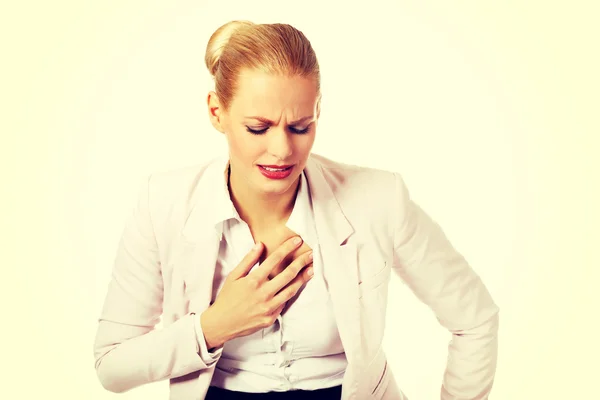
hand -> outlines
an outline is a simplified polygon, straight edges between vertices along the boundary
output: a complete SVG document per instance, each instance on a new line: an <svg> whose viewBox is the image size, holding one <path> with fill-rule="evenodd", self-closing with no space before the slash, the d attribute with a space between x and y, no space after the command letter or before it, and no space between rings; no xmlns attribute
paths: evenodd
<svg viewBox="0 0 600 400"><path fill-rule="evenodd" d="M283 260L301 245L302 241L298 236L286 241L281 245L261 264L250 272L253 267L258 261L263 249L263 244L259 242L255 248L247 254L238 266L228 275L222 288L214 302L201 316L201 323L207 345L209 349L222 346L225 342L234 338L249 335L273 324L282 311L287 301L292 298L305 283L312 278L312 267L303 268L312 262L312 251L305 252L291 262L288 266L270 280L269 275L279 267ZM299 243L294 243L295 238L300 239Z"/></svg>

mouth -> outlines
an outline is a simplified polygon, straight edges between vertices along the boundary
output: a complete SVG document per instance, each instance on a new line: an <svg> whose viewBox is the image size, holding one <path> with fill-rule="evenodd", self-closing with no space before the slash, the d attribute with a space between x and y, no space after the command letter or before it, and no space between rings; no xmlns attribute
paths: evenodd
<svg viewBox="0 0 600 400"><path fill-rule="evenodd" d="M281 166L271 165L258 165L262 168L268 171L275 172L281 172L289 170L294 166L292 165L285 165Z"/></svg>
<svg viewBox="0 0 600 400"><path fill-rule="evenodd" d="M295 166L293 165L283 165L279 166L275 165L258 165L258 168L262 175L268 179L277 180L287 179L292 173Z"/></svg>

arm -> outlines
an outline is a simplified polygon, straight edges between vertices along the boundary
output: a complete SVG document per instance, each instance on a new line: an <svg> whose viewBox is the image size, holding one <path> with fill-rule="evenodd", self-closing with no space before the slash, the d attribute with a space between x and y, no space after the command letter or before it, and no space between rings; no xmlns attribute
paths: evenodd
<svg viewBox="0 0 600 400"><path fill-rule="evenodd" d="M123 392L147 383L178 377L200 369L208 368L216 362L218 354L209 352L198 342L203 336L199 326L200 316L191 313L161 329L154 329L162 314L163 286L160 262L150 214L150 178L140 192L137 205L127 223L120 241L108 289L98 325L94 346L95 366L99 380L106 389L113 392Z"/></svg>
<svg viewBox="0 0 600 400"><path fill-rule="evenodd" d="M395 223L393 271L411 288L418 299L430 307L441 324L453 334L449 347L448 361L441 390L441 400L487 400L493 384L497 361L498 308L482 281L462 256L453 247L439 226L416 204L411 200L407 189L401 177L396 173L396 199L398 205Z"/></svg>

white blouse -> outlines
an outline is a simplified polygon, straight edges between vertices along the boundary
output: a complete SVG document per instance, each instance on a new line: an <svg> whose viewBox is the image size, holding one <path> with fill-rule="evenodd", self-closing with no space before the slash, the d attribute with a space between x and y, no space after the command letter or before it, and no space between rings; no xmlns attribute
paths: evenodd
<svg viewBox="0 0 600 400"><path fill-rule="evenodd" d="M323 266L317 239L308 184L303 172L293 210L286 224L288 228L298 234L313 251L313 264L314 274L291 305L269 328L259 330L253 334L236 338L225 343L223 347L209 352L201 329L200 318L196 319L196 333L199 343L200 355L206 364L211 365L222 354L217 363L211 385L231 390L249 392L285 391L297 389L311 390L341 385L347 364L346 358L334 317L332 305L323 276ZM215 213L215 227L222 236L220 249L213 282L213 302L221 289L228 274L253 247L254 243L249 227L239 216L230 198L226 180L219 191L213 195L223 197L218 203L224 205Z"/></svg>

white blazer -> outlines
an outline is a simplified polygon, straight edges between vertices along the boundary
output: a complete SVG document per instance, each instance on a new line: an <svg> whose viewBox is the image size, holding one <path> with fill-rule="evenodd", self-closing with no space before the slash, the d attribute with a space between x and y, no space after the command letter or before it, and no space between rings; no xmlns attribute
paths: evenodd
<svg viewBox="0 0 600 400"><path fill-rule="evenodd" d="M312 153L305 169L313 205L316 229L321 249L325 276L348 365L342 384L342 400L406 400L388 365L382 343L386 320L388 286L391 270L409 286L417 297L431 308L442 325L453 334L441 391L441 400L487 399L493 383L497 359L498 308L480 278L447 239L441 228L412 200L400 175L392 172L343 164ZM144 384L170 379L170 400L204 400L216 365L207 366L198 355L199 348L194 332L194 320L210 305L214 268L218 254L220 237L211 223L213 182L221 182L228 157L222 156L201 165L151 175L141 190L137 206L127 224L119 245L111 279L99 322L94 347L97 374L104 387L112 392L123 392ZM162 318L163 327L155 329Z"/></svg>

